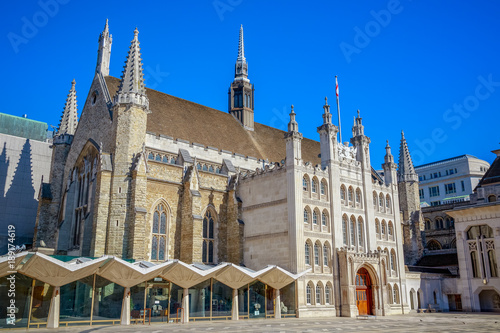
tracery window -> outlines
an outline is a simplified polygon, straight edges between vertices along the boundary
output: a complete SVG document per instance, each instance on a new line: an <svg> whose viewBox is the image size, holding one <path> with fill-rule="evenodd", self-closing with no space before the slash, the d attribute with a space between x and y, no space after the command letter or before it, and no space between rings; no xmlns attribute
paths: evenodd
<svg viewBox="0 0 500 333"><path fill-rule="evenodd" d="M347 245L347 216L344 215L342 221L342 225L343 241L344 245Z"/></svg>
<svg viewBox="0 0 500 333"><path fill-rule="evenodd" d="M317 193L317 181L314 179L313 178L312 185L312 193Z"/></svg>
<svg viewBox="0 0 500 333"><path fill-rule="evenodd" d="M321 195L325 195L326 193L326 185L324 181L322 181L320 187Z"/></svg>
<svg viewBox="0 0 500 333"><path fill-rule="evenodd" d="M314 211L313 214L313 223L314 225L318 224L318 215L316 211Z"/></svg>
<svg viewBox="0 0 500 333"><path fill-rule="evenodd" d="M358 246L363 246L364 242L363 241L363 223L359 218L358 223Z"/></svg>
<svg viewBox="0 0 500 333"><path fill-rule="evenodd" d="M331 288L328 284L325 289L325 302L326 304L330 304L331 302Z"/></svg>
<svg viewBox="0 0 500 333"><path fill-rule="evenodd" d="M306 265L310 265L310 247L308 243L306 241L305 246L305 263Z"/></svg>
<svg viewBox="0 0 500 333"><path fill-rule="evenodd" d="M319 248L318 244L315 244L314 247L314 257L315 265L319 265L319 259L320 257L319 252Z"/></svg>
<svg viewBox="0 0 500 333"><path fill-rule="evenodd" d="M212 212L209 208L205 214L203 221L203 230L202 259L204 263L214 263L214 259L215 237L214 233L215 231L215 220Z"/></svg>
<svg viewBox="0 0 500 333"><path fill-rule="evenodd" d="M327 226L327 216L325 212L323 212L322 215L322 226Z"/></svg>
<svg viewBox="0 0 500 333"><path fill-rule="evenodd" d="M321 304L322 289L320 284L318 282L318 285L316 287L316 304Z"/></svg>
<svg viewBox="0 0 500 333"><path fill-rule="evenodd" d="M329 259L328 261L329 253L328 246L325 244L323 247L323 264L324 266L328 266L328 263Z"/></svg>
<svg viewBox="0 0 500 333"><path fill-rule="evenodd" d="M351 246L355 246L356 236L356 228L355 221L352 217L350 225L350 236Z"/></svg>
<svg viewBox="0 0 500 333"><path fill-rule="evenodd" d="M303 177L303 191L308 191L308 179L305 177Z"/></svg>
<svg viewBox="0 0 500 333"><path fill-rule="evenodd" d="M307 304L311 304L311 300L312 296L311 294L312 292L310 284L307 284L306 291L306 302Z"/></svg>
<svg viewBox="0 0 500 333"><path fill-rule="evenodd" d="M309 223L309 213L307 209L304 209L304 223Z"/></svg>
<svg viewBox="0 0 500 333"><path fill-rule="evenodd" d="M153 214L152 237L152 243L151 260L166 260L167 247L167 219L166 212L165 208L163 204L159 204L155 209Z"/></svg>

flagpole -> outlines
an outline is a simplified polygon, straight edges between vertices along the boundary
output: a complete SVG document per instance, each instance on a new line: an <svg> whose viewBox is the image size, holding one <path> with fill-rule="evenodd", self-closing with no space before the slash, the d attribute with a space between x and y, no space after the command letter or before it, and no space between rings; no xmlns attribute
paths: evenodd
<svg viewBox="0 0 500 333"><path fill-rule="evenodd" d="M335 76L335 80L336 86L335 91L336 89L336 95L337 103L338 115L339 133L340 143L343 144L342 140L341 131L341 119L340 114L339 97L339 90L337 76Z"/></svg>

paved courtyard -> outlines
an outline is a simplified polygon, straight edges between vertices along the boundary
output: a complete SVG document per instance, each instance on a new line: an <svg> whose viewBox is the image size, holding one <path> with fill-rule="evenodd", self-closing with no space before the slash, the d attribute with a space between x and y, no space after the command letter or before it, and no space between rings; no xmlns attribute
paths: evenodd
<svg viewBox="0 0 500 333"><path fill-rule="evenodd" d="M439 332L443 333L450 332L500 332L500 314L474 313L470 314L462 313L436 313L434 314L416 314L381 317L366 319L344 318L312 319L287 319L277 320L273 319L257 320L198 322L191 322L187 324L161 324L121 326L87 326L52 329L40 329L31 331L46 332L80 332L84 333L91 332L103 333L108 332L150 332L154 333L167 332L362 332Z"/></svg>

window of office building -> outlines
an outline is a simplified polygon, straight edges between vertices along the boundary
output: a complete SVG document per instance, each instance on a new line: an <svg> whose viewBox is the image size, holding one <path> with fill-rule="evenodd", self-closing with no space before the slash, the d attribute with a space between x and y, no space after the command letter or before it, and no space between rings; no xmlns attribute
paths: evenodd
<svg viewBox="0 0 500 333"><path fill-rule="evenodd" d="M429 196L432 197L439 196L439 186L432 186L434 187L429 187Z"/></svg>
<svg viewBox="0 0 500 333"><path fill-rule="evenodd" d="M455 183L444 184L445 189L445 193L447 194L451 194L456 193L456 188Z"/></svg>

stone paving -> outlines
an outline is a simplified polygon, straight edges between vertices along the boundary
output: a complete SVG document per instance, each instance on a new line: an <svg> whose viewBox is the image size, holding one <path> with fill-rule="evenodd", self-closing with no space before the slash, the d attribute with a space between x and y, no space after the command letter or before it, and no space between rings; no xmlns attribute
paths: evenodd
<svg viewBox="0 0 500 333"><path fill-rule="evenodd" d="M431 314L419 314L397 315L382 317L374 317L367 319L346 318L304 319L289 318L280 320L270 319L231 321L209 321L191 322L187 324L169 324L153 323L149 325L114 326L95 326L63 327L56 329L49 329L29 330L36 332L79 332L84 333L97 332L101 333L112 332L149 332L153 333L168 332L281 332L382 332L438 332L442 333L455 332L500 332L500 313L435 313Z"/></svg>

